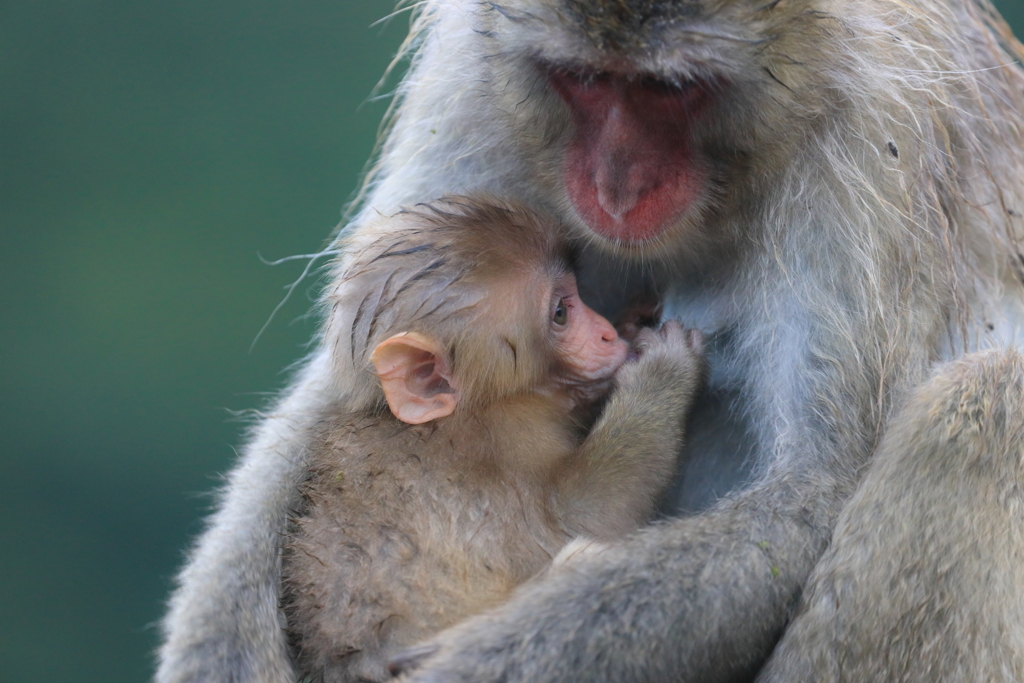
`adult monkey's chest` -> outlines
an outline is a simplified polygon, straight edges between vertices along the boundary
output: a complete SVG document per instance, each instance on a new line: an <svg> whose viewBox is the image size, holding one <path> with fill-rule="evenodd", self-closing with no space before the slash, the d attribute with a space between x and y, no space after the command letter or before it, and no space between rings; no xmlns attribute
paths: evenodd
<svg viewBox="0 0 1024 683"><path fill-rule="evenodd" d="M734 336L728 328L706 336L705 352L710 368L709 379L696 400L687 422L677 475L661 506L662 513L668 516L695 514L708 508L723 496L742 487L751 481L756 458L757 440L750 422L746 394L717 378L716 367L722 363Z"/></svg>
<svg viewBox="0 0 1024 683"><path fill-rule="evenodd" d="M718 319L714 311L716 297L701 291L689 277L684 283L673 282L663 273L654 272L650 265L613 259L585 249L581 256L579 284L582 297L597 304L594 308L611 320L618 321L640 299L662 299L662 318L673 317L680 319L684 325L705 331L705 355L710 368L707 382L696 399L687 423L676 478L664 497L660 509L663 516L694 515L708 508L720 498L751 482L758 444L750 422L748 406L749 397L737 387L738 381L723 369L729 365L737 335L735 324Z"/></svg>

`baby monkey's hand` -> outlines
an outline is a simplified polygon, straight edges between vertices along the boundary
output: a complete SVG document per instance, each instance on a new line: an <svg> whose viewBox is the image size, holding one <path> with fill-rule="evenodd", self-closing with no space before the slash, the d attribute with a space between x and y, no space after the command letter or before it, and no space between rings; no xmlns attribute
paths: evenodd
<svg viewBox="0 0 1024 683"><path fill-rule="evenodd" d="M659 376L672 377L696 389L701 383L706 372L706 363L703 351L704 343L703 335L699 330L685 328L678 320L668 319L659 328L643 328L638 332L631 348L630 356L631 360L621 367L616 376L618 387L637 382L646 382Z"/></svg>

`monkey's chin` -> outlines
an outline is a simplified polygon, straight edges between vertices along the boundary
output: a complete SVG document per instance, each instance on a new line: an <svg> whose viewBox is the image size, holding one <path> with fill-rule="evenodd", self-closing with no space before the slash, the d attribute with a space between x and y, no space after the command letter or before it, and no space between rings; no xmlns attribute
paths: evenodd
<svg viewBox="0 0 1024 683"><path fill-rule="evenodd" d="M574 208L586 226L596 235L620 247L627 248L654 244L699 203L705 184L701 173L691 166L688 173L680 173L670 187L661 187L640 196L629 210L616 214L605 209L607 202L602 202L597 189L593 184L582 185L569 181L568 193Z"/></svg>
<svg viewBox="0 0 1024 683"><path fill-rule="evenodd" d="M667 217L663 222L644 231L630 230L600 230L591 222L585 219L574 206L569 224L578 237L602 252L631 260L679 263L685 261L700 260L702 254L716 245L707 238L707 223L717 195L713 187L709 187L707 192L698 194L688 205Z"/></svg>

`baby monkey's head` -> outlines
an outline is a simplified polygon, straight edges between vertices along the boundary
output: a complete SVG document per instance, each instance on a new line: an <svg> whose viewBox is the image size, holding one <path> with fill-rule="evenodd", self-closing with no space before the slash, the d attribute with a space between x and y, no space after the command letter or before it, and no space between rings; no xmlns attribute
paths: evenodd
<svg viewBox="0 0 1024 683"><path fill-rule="evenodd" d="M576 287L573 252L557 222L513 202L486 197L449 197L401 211L363 230L348 241L340 266L343 276L327 300L332 307L327 333L334 343L338 371L369 378L354 385L354 395L366 408L383 398L401 421L417 424L526 393L545 392L564 398L569 405L594 399L602 394L627 355L627 343L620 339L612 325L582 302Z"/></svg>

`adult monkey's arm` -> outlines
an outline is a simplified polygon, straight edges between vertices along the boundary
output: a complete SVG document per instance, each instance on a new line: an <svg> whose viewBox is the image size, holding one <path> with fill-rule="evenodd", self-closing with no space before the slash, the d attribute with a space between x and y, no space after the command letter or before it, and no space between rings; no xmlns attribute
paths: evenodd
<svg viewBox="0 0 1024 683"><path fill-rule="evenodd" d="M783 630L787 611L827 542L832 515L837 505L834 491L813 500L787 489L785 482L771 482L745 492L696 519L680 519L658 525L593 556L584 558L521 590L509 604L490 614L469 620L431 642L442 649L410 677L418 683L591 681L643 682L674 681L732 681L752 678Z"/></svg>
<svg viewBox="0 0 1024 683"><path fill-rule="evenodd" d="M180 577L163 624L164 637L155 679L157 683L213 682L294 683L295 677L287 650L284 627L279 611L280 539L297 498L297 484L305 472L307 431L333 393L323 353L310 359L281 401L257 425L239 463L228 477L217 508L197 542Z"/></svg>

